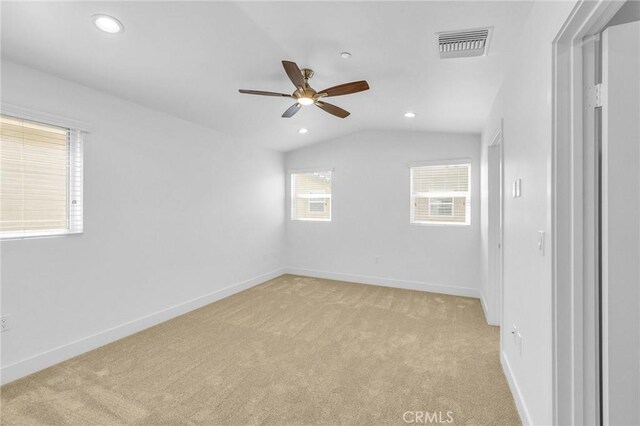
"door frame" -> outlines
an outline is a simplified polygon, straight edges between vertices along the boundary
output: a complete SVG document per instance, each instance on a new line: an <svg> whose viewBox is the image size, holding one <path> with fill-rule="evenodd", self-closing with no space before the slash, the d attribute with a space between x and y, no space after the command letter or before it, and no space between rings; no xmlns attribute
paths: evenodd
<svg viewBox="0 0 640 426"><path fill-rule="evenodd" d="M491 295L492 311L487 319L488 323L502 327L503 309L503 279L504 227L504 150L503 127L503 119L500 119L500 123L489 142L487 149L487 162L489 163L489 153L492 148L497 149L498 155L498 188L493 189L498 189L498 233L496 237L499 247L489 247L489 262L490 268L494 268L491 260L497 259L497 277L492 277L490 271L488 278L491 280L497 278L497 283L494 287ZM488 190L489 198L488 202L491 203L491 180L488 180ZM489 222L488 225L489 233L493 230ZM492 164L487 164L489 168Z"/></svg>
<svg viewBox="0 0 640 426"><path fill-rule="evenodd" d="M576 5L553 42L552 127L552 147L549 160L549 166L551 203L548 212L548 219L552 226L552 292L553 408L554 424L598 424L600 419L593 418L593 406L597 401L585 400L585 387L598 385L591 380L593 371L586 371L585 354L592 349L585 344L584 337L598 332L593 323L584 321L585 317L595 314L593 304L585 304L585 291L593 290L585 287L585 282L595 283L595 269L591 267L597 260L594 249L598 243L591 233L585 235L584 228L594 225L584 218L591 197L584 192L591 190L588 183L596 178L594 169L587 163L589 156L585 154L584 122L583 117L585 92L583 54L583 38L598 34L625 2L621 0L601 0L595 1L581 0Z"/></svg>

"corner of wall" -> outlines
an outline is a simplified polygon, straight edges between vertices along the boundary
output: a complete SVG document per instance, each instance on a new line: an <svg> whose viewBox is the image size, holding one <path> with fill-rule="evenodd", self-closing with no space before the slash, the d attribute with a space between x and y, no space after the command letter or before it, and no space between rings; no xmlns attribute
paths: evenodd
<svg viewBox="0 0 640 426"><path fill-rule="evenodd" d="M480 290L479 295L481 303L487 324L494 326L500 326L500 324L497 316L493 310L489 310L488 305L487 307L486 299L482 290Z"/></svg>

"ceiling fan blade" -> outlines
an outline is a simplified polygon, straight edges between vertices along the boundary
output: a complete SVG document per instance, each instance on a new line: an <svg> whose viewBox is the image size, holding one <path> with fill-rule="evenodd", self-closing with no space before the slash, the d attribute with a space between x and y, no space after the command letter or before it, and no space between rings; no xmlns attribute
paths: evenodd
<svg viewBox="0 0 640 426"><path fill-rule="evenodd" d="M301 71L295 62L287 61L282 60L282 63L286 73L296 88L303 87L305 86L304 78Z"/></svg>
<svg viewBox="0 0 640 426"><path fill-rule="evenodd" d="M314 104L316 105L320 108L329 113L333 115L341 118L345 118L351 114L347 111L341 108L331 104L325 102L319 101L318 101Z"/></svg>
<svg viewBox="0 0 640 426"><path fill-rule="evenodd" d="M289 118L296 114L301 107L302 106L298 103L296 103L290 107L282 114L282 118Z"/></svg>
<svg viewBox="0 0 640 426"><path fill-rule="evenodd" d="M239 92L244 94L261 95L265 96L286 97L292 97L291 95L287 94L272 92L253 90L239 89Z"/></svg>
<svg viewBox="0 0 640 426"><path fill-rule="evenodd" d="M332 87L319 91L318 93L322 94L326 93L326 97L337 96L345 95L359 92L364 91L369 89L369 84L365 81L358 81L354 82L348 83Z"/></svg>

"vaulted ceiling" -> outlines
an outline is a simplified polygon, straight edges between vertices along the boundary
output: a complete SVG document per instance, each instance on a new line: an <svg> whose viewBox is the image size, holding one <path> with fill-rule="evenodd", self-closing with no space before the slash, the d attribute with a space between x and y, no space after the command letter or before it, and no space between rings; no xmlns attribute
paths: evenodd
<svg viewBox="0 0 640 426"><path fill-rule="evenodd" d="M511 1L347 2L111 2L2 2L2 59L14 61L228 134L259 145L284 151L365 129L397 129L454 132L480 132L504 74L509 51L515 47L532 2ZM238 88L266 90L289 93L294 90L280 63L284 58L316 71L311 83L317 89L366 78L372 90L334 99L330 101L352 113L347 119L338 119L310 105L288 120L279 117L292 103L291 99L239 95ZM442 60L438 56L436 32L494 26L488 56L474 58ZM90 17L97 12L116 16L125 26L124 34L106 35L95 28ZM412 120L402 116L409 109L417 114ZM296 132L302 126L310 130L303 136ZM345 60L339 56L345 50L353 55Z"/></svg>

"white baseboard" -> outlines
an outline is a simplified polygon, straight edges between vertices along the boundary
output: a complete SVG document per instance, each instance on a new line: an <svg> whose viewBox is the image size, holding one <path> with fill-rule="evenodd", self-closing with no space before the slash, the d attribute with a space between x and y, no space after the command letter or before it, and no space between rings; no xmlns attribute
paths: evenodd
<svg viewBox="0 0 640 426"><path fill-rule="evenodd" d="M479 290L468 287L459 287L406 280L368 276L306 269L292 267L288 267L284 269L286 273L291 274L326 279L390 287L452 295L479 298L480 294Z"/></svg>
<svg viewBox="0 0 640 426"><path fill-rule="evenodd" d="M530 417L529 412L523 399L522 394L515 378L513 375L509 362L504 352L500 350L500 359L503 370L506 377L520 417L521 421L524 426L529 426L533 424Z"/></svg>
<svg viewBox="0 0 640 426"><path fill-rule="evenodd" d="M484 296L484 295L481 291L480 294L480 299L481 303L484 313L487 324L495 326L500 326L499 322L494 319L492 315L490 315Z"/></svg>
<svg viewBox="0 0 640 426"><path fill-rule="evenodd" d="M275 270L226 287L148 315L55 348L3 367L0 370L0 383L5 384L38 371L102 346L173 318L255 286L285 273L283 267Z"/></svg>

